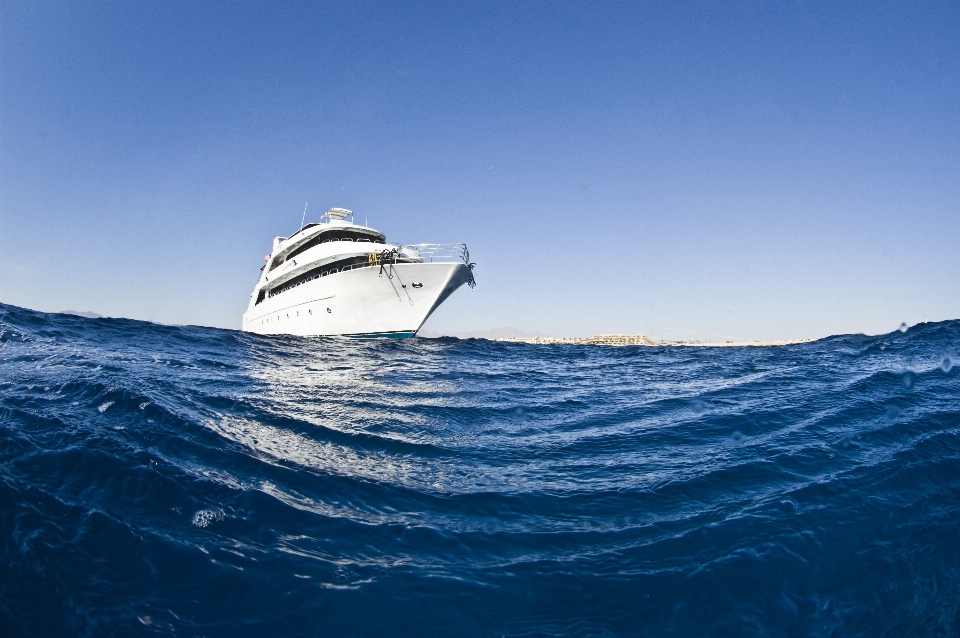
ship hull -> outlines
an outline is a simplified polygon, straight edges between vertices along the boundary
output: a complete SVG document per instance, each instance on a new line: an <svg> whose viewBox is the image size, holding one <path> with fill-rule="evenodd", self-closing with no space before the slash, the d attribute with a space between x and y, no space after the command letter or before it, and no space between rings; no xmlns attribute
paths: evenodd
<svg viewBox="0 0 960 638"><path fill-rule="evenodd" d="M408 338L413 337L433 311L454 291L472 278L470 269L464 263L401 263L359 268L314 279L254 305L243 315L242 330L262 334L288 334L306 336L332 336Z"/></svg>

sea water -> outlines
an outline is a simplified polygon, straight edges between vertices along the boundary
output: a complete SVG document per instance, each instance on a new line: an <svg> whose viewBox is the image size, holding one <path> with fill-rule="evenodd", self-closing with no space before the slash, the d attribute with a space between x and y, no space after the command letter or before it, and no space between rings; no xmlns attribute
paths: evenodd
<svg viewBox="0 0 960 638"><path fill-rule="evenodd" d="M534 345L458 339L362 340L257 336L236 331L46 314L0 304L0 634L14 635L337 636L949 636L960 632L960 371L957 367L960 322L929 323L879 336L846 335L794 346L722 348Z"/></svg>

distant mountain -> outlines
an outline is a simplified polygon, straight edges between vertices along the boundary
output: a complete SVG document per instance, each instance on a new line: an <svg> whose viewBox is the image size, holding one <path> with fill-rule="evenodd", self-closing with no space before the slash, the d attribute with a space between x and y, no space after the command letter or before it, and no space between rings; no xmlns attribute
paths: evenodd
<svg viewBox="0 0 960 638"><path fill-rule="evenodd" d="M425 331L419 331L418 336L425 338L455 337L462 339L476 338L485 339L518 338L531 338L537 335L514 328L506 327L476 331L454 332L436 333Z"/></svg>
<svg viewBox="0 0 960 638"><path fill-rule="evenodd" d="M96 313L88 311L63 310L58 313L60 314L73 315L88 318L103 318L103 315Z"/></svg>

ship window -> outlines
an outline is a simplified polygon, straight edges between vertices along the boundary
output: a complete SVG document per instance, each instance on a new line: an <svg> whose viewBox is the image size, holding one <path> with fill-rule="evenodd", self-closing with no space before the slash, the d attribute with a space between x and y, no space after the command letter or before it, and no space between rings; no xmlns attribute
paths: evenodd
<svg viewBox="0 0 960 638"><path fill-rule="evenodd" d="M325 231L295 249L285 256L276 258L271 262L270 270L274 269L283 263L312 248L320 244L335 241L351 241L373 243L385 243L385 236L379 233L360 231L349 229L338 229Z"/></svg>
<svg viewBox="0 0 960 638"><path fill-rule="evenodd" d="M366 267L379 267L379 263L375 265L371 264L368 256L363 256L346 258L312 269L290 280L279 285L267 293L267 297L273 297L314 279L354 269Z"/></svg>
<svg viewBox="0 0 960 638"><path fill-rule="evenodd" d="M290 260L309 249L314 247L320 243L318 238L314 238L300 246L287 255L286 260Z"/></svg>

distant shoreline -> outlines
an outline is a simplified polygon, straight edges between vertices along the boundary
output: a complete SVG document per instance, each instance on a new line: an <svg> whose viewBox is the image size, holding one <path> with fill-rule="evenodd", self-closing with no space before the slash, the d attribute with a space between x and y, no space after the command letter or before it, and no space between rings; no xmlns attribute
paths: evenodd
<svg viewBox="0 0 960 638"><path fill-rule="evenodd" d="M512 328L502 328L490 330L447 334L441 334L426 332L418 334L418 337L430 339L448 337L463 339L483 339L497 342L514 343L522 343L534 345L585 345L608 346L653 346L700 347L757 347L791 345L811 342L815 339L769 340L755 340L741 339L718 342L711 342L692 340L677 340L661 341L644 334L595 334L590 337L562 337L538 336Z"/></svg>
<svg viewBox="0 0 960 638"><path fill-rule="evenodd" d="M753 341L704 342L696 341L658 341L642 334L596 334L591 337L578 338L534 337L499 338L492 340L500 342L522 343L544 345L587 345L610 346L633 346L637 345L648 346L709 347L750 347L794 345L813 341L813 339L763 341L759 340Z"/></svg>

